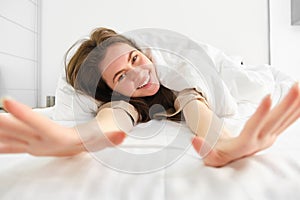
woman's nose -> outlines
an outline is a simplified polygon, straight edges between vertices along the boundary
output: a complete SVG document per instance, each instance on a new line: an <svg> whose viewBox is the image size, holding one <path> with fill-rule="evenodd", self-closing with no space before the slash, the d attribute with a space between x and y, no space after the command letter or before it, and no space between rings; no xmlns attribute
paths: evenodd
<svg viewBox="0 0 300 200"><path fill-rule="evenodd" d="M135 80L137 76L141 73L141 69L138 67L131 67L129 71L126 73L128 78L131 80Z"/></svg>
<svg viewBox="0 0 300 200"><path fill-rule="evenodd" d="M144 67L134 67L126 73L128 79L135 82L140 82L141 78L142 79L149 74L149 71L148 70L143 68Z"/></svg>

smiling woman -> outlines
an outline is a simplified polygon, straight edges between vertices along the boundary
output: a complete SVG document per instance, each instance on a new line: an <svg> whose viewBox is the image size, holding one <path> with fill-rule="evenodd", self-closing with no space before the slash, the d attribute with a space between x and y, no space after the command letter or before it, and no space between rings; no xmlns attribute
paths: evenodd
<svg viewBox="0 0 300 200"><path fill-rule="evenodd" d="M137 117L132 117L139 119L134 123L148 121L153 118L154 114L165 110L170 112L174 112L174 102L176 98L176 94L168 88L161 86L158 80L155 66L150 57L141 51L134 42L110 29L104 28L98 28L93 31L89 40L84 41L72 57L66 67L66 73L67 81L75 88L103 103L108 103L114 100L119 100L128 101L137 111ZM151 112L151 117L148 110L155 104L162 105L163 109L155 112ZM181 119L180 115L170 116L170 119L179 120ZM71 51L73 47L71 47L65 56Z"/></svg>

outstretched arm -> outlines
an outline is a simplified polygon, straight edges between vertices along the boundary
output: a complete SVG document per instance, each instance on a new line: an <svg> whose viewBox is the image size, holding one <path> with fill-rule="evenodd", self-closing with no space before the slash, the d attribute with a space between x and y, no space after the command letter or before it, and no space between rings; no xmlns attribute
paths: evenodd
<svg viewBox="0 0 300 200"><path fill-rule="evenodd" d="M283 100L271 110L272 101L269 95L263 99L253 116L249 119L238 137L231 137L225 128L221 129L218 139L215 144L205 140L206 134L210 134L208 131L211 125L214 121L213 114L210 110L200 105L202 103L198 101L200 113L198 118L200 123L195 131L197 135L193 140L192 143L196 151L202 156L204 156L203 160L206 165L218 167L223 166L231 162L244 157L250 156L269 147L274 143L278 136L283 131L300 117L300 88L299 83L295 83ZM203 121L204 116L210 116L208 122ZM187 123L192 119L187 118ZM187 114L184 109L184 114Z"/></svg>
<svg viewBox="0 0 300 200"><path fill-rule="evenodd" d="M110 125L114 124L109 122L109 117L103 115L108 113L99 113L95 119L87 123L70 128L61 126L47 118L34 112L31 108L16 101L11 99L4 99L3 104L5 109L9 114L0 114L0 153L27 153L38 156L71 156L87 150L86 145L90 147L95 151L111 146L120 144L125 137L125 133L116 126L114 127ZM107 121L103 121L104 117Z"/></svg>

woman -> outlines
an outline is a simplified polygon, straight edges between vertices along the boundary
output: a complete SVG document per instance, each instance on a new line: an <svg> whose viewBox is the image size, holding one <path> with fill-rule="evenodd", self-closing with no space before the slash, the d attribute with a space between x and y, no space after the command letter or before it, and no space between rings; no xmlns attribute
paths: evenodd
<svg viewBox="0 0 300 200"><path fill-rule="evenodd" d="M126 132L139 122L145 122L155 117L164 117L174 120L185 119L188 126L196 135L192 142L196 151L205 156L203 160L206 165L220 167L233 161L253 154L269 147L273 144L277 137L281 133L300 116L300 88L298 82L293 86L285 98L272 111L270 94L264 98L254 114L247 122L238 137L232 137L224 127L220 130L216 144L204 140L212 125L218 120L209 106L204 95L193 88L187 88L182 91L173 91L161 85L157 76L156 68L149 55L139 50L133 42L109 29L99 28L92 33L89 39L82 43L69 62L66 69L67 81L77 90L91 96L103 103L95 119L88 123L71 128L63 127L35 113L29 108L11 99L3 99L4 108L12 115L0 115L0 153L13 153L26 152L33 155L46 156L72 156L87 150L83 147L87 144L93 147L92 150L96 151L112 145L120 144L123 140ZM87 136L81 139L77 134L77 129L84 130ZM151 110L152 106L157 104L162 105L156 110ZM102 135L99 131L96 126L100 127ZM203 153L203 149L209 150ZM106 136L110 141L106 140Z"/></svg>

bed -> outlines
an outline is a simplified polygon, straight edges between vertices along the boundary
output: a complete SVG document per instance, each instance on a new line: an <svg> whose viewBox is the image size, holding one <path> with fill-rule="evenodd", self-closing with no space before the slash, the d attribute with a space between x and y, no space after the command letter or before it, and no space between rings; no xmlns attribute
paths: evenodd
<svg viewBox="0 0 300 200"><path fill-rule="evenodd" d="M153 199L157 200L173 199L300 199L300 145L300 125L299 121L289 128L278 140L274 146L253 156L239 160L221 168L216 168L204 166L200 156L195 152L190 143L193 134L184 124L163 120L153 120L149 122L140 124L133 129L123 143L118 148L108 148L99 152L85 153L72 157L57 158L49 157L34 157L26 154L8 155L10 154L0 155L0 199L4 200L19 199L107 199L111 200L118 199ZM202 48L220 69L220 74L230 81L230 76L239 69L239 74L234 76L245 76L244 80L263 86L272 84L272 93L275 103L281 99L293 82L290 78L271 66L246 66L209 46L202 44ZM62 77L57 90L57 104L53 107L35 110L65 126L71 126L92 118L95 113L95 104L86 97L76 94ZM239 91L229 87L231 83L226 83L232 96L239 97L236 114L225 118L227 126L236 134L240 131L247 118L256 108L258 102L250 101L244 101Z"/></svg>

